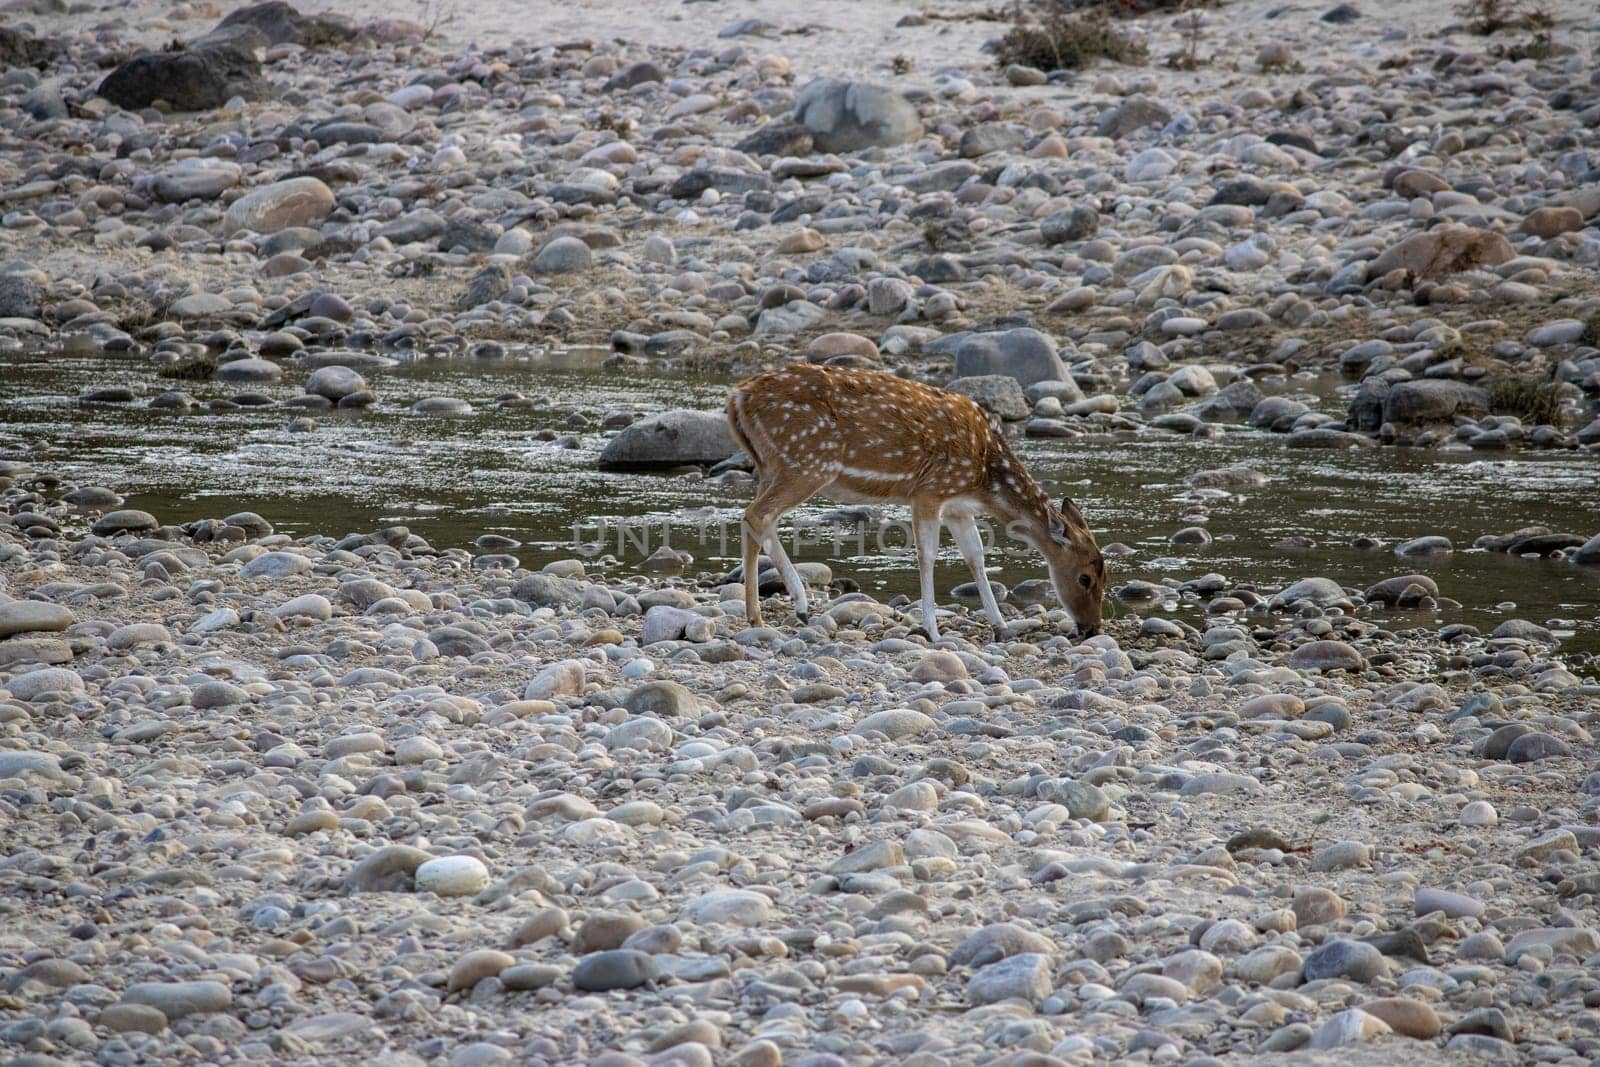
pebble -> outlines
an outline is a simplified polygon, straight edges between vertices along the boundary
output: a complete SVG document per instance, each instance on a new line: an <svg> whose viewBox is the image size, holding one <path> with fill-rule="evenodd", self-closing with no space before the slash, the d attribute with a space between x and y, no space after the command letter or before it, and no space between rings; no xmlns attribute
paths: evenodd
<svg viewBox="0 0 1600 1067"><path fill-rule="evenodd" d="M471 856L450 856L427 861L416 868L414 874L414 885L418 892L431 892L443 897L474 895L488 886L490 879L489 872L483 862Z"/></svg>
<svg viewBox="0 0 1600 1067"><path fill-rule="evenodd" d="M1336 977L1343 977L1358 982L1370 982L1386 973L1387 967L1381 953L1372 945L1341 938L1337 938L1322 944L1305 956L1301 970L1302 981L1307 982Z"/></svg>
<svg viewBox="0 0 1600 1067"><path fill-rule="evenodd" d="M191 1015L221 1012L233 1005L232 991L221 982L206 980L187 981L154 981L137 983L129 986L122 997L123 1004L140 1005L157 1010L169 1021L183 1018Z"/></svg>
<svg viewBox="0 0 1600 1067"><path fill-rule="evenodd" d="M583 958L572 972L572 983L580 990L599 992L620 989L632 989L654 980L659 976L659 968L650 955L631 949L615 949L593 953Z"/></svg>

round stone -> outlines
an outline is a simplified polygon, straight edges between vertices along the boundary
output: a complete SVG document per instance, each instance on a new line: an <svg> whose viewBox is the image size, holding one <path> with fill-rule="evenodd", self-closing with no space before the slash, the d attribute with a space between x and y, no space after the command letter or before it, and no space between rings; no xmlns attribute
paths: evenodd
<svg viewBox="0 0 1600 1067"><path fill-rule="evenodd" d="M490 879L489 872L482 862L472 856L451 856L427 861L415 870L415 887L420 892L430 892L446 897L474 895L488 886Z"/></svg>

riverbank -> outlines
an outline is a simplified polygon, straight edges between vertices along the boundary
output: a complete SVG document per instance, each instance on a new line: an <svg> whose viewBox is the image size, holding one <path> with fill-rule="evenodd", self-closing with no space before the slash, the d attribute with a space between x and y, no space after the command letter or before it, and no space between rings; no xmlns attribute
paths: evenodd
<svg viewBox="0 0 1600 1067"><path fill-rule="evenodd" d="M774 629L745 629L737 589L682 580L590 579L575 558L534 573L487 568L400 531L289 540L246 513L181 533L151 516L59 504L46 487L24 523L0 531L0 701L10 739L0 758L9 826L6 1040L21 1052L157 1059L398 1057L427 1063L598 1062L608 1048L658 1062L794 1063L825 1053L853 1063L920 1052L956 1064L1035 1047L1068 1062L1149 1050L1164 1059L1367 1040L1503 1054L1588 1047L1584 960L1600 949L1588 925L1596 683L1572 675L1533 626L1497 637L1402 628L1330 606L1344 594L1311 581L1289 592L1281 609L1203 632L1127 617L1080 644L1034 608L994 642L981 618L953 617L938 649L911 634L914 616L862 596L838 597L805 629L773 603Z"/></svg>

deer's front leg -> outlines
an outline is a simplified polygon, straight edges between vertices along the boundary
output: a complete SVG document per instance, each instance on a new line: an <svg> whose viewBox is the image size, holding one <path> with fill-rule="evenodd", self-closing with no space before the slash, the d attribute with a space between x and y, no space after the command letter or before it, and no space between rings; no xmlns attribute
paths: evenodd
<svg viewBox="0 0 1600 1067"><path fill-rule="evenodd" d="M934 582L934 564L939 542L940 520L937 510L913 507L913 528L920 580L921 608L924 626L930 641L937 641L939 637L936 620L936 598Z"/></svg>
<svg viewBox="0 0 1600 1067"><path fill-rule="evenodd" d="M801 623L807 623L809 619L809 604L804 584L781 542L781 534L775 526L770 533L767 543L768 552L779 572L792 599L795 613Z"/></svg>
<svg viewBox="0 0 1600 1067"><path fill-rule="evenodd" d="M953 537L976 582L984 611L992 625L998 630L1004 625L1004 620L986 573L982 538L973 515L951 516L948 521Z"/></svg>

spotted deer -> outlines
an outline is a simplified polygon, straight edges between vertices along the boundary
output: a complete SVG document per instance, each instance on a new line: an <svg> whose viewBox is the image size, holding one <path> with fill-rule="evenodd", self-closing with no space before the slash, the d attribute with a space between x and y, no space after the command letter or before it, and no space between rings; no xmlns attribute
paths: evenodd
<svg viewBox="0 0 1600 1067"><path fill-rule="evenodd" d="M942 524L948 526L975 579L987 618L998 628L1004 622L984 569L983 543L975 520L982 514L1002 520L1008 533L1030 544L1043 555L1055 593L1081 633L1094 634L1100 628L1106 573L1104 559L1080 509L1067 497L1057 509L1022 465L1003 433L970 398L881 372L801 364L756 375L734 387L726 409L732 436L751 458L759 488L743 516L742 541L746 615L750 625L761 625L757 562L763 545L779 571L802 622L808 617L807 593L777 534L777 522L785 513L817 494L845 503L909 504L919 569L923 626L931 639L937 639L933 567Z"/></svg>

